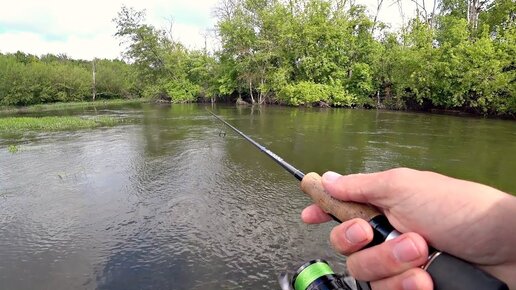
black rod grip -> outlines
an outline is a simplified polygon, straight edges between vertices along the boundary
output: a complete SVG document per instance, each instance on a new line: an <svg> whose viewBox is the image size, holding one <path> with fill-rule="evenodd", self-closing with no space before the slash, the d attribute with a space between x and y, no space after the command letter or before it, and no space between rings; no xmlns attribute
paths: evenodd
<svg viewBox="0 0 516 290"><path fill-rule="evenodd" d="M509 290L508 286L503 282L480 269L458 258L442 252L437 252L435 257L431 258L428 265L425 268L432 278L434 285L434 290Z"/></svg>

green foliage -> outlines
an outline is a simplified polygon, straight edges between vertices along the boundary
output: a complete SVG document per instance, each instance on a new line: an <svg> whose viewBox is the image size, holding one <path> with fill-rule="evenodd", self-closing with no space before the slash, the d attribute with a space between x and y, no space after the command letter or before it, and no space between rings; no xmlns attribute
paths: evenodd
<svg viewBox="0 0 516 290"><path fill-rule="evenodd" d="M309 104L319 101L331 101L330 96L339 95L341 101L331 103L335 105L349 105L352 101L346 101L348 93L333 94L328 92L327 87L335 87L342 91L344 86L353 94L367 96L373 92L372 70L367 67L373 65L378 58L377 51L380 46L371 35L372 21L367 17L363 7L353 6L347 11L341 1L306 0L283 4L279 1L242 1L234 2L220 18L217 26L222 45L220 63L221 67L230 67L219 81L220 92L230 95L239 95L243 94L253 102L279 102L291 104ZM353 84L356 79L359 83Z"/></svg>
<svg viewBox="0 0 516 290"><path fill-rule="evenodd" d="M197 51L192 51L189 55L188 61L186 67L189 82L190 86L197 86L189 90L189 91L193 92L192 97L204 100L211 98L214 98L217 93L217 83L215 78L217 67L217 63L213 57L211 57L205 53Z"/></svg>
<svg viewBox="0 0 516 290"><path fill-rule="evenodd" d="M38 57L18 52L14 54L0 55L0 105L7 106L23 106L42 103L83 101L91 98L93 82L92 77L92 62L74 61L61 56L47 55ZM132 96L133 86L132 70L130 66L120 61L101 60L96 63L97 73L97 89L99 98L127 98Z"/></svg>
<svg viewBox="0 0 516 290"><path fill-rule="evenodd" d="M331 99L331 104L335 106L344 107L353 107L357 106L362 107L369 104L369 102L365 100L367 99L365 98L358 98L351 94L345 90L338 87L333 87Z"/></svg>
<svg viewBox="0 0 516 290"><path fill-rule="evenodd" d="M145 11L139 11L123 6L115 20L117 30L116 36L128 45L125 55L133 64L136 69L136 76L139 89L144 97L168 100L179 103L196 101L200 98L213 97L216 93L216 79L213 75L216 63L214 59L206 54L195 51L188 51L182 44L172 40L167 32L144 23L145 19Z"/></svg>
<svg viewBox="0 0 516 290"><path fill-rule="evenodd" d="M513 26L505 28L497 35L490 34L486 28L479 34L471 31L466 19L449 15L440 18L437 30L424 23L413 21L405 33L401 34L400 43L391 35L383 41L384 48L382 53L380 70L375 73L384 102L387 106L397 108L428 109L433 108L462 110L487 115L500 115L515 116L514 104L516 97L514 93L514 56L516 47L513 34L507 33Z"/></svg>
<svg viewBox="0 0 516 290"><path fill-rule="evenodd" d="M285 85L280 92L278 97L281 101L293 106L306 105L310 106L317 103L322 102L336 106L345 106L350 107L358 105L365 105L366 102L362 102L352 94L348 93L347 91L340 87L314 83L315 82L309 82L303 81L298 83Z"/></svg>
<svg viewBox="0 0 516 290"><path fill-rule="evenodd" d="M297 106L305 104L311 104L322 101L327 103L330 98L331 92L328 86L311 82L302 81L296 84L291 84L287 85L281 90L279 95L282 100L286 101L287 104Z"/></svg>
<svg viewBox="0 0 516 290"><path fill-rule="evenodd" d="M506 29L510 29L510 27L515 25L516 19L516 2L513 0L497 0L491 2L483 12L482 10L479 16L482 27L484 31L486 27L489 33L502 33Z"/></svg>
<svg viewBox="0 0 516 290"><path fill-rule="evenodd" d="M365 63L354 63L351 68L352 74L348 81L348 90L354 94L364 97L370 96L374 91L373 83L372 78L372 71L369 65Z"/></svg>
<svg viewBox="0 0 516 290"><path fill-rule="evenodd" d="M139 93L135 87L136 77L136 72L135 67L129 65L124 62L117 60L112 61L108 60L98 60L96 63L96 84L97 98L105 99L122 98L131 98Z"/></svg>
<svg viewBox="0 0 516 290"><path fill-rule="evenodd" d="M470 13L473 1L451 0L440 0L437 15L425 15L421 13L396 32L385 33L383 23L373 23L364 7L340 0L299 0L293 1L265 0L227 0L217 10L218 19L216 30L220 43L220 49L212 54L205 51L190 50L171 38L169 32L145 23L145 12L123 7L114 20L117 30L116 34L126 46L125 56L130 65L121 61L96 60L96 85L97 97L106 99L139 96L176 102L215 101L218 97L229 101L242 98L253 103L275 103L309 106L322 103L338 106L386 107L397 109L454 109L488 115L516 116L516 2L508 0L479 1L474 8L477 13ZM64 55L49 55L38 57L19 52L14 54L0 55L0 105L27 105L41 103L80 101L92 98L91 62L73 60Z"/></svg>
<svg viewBox="0 0 516 290"><path fill-rule="evenodd" d="M191 102L195 100L196 96L198 96L200 91L200 86L193 83L188 80L185 80L181 82L168 82L165 86L166 93L171 97L174 102L179 103Z"/></svg>

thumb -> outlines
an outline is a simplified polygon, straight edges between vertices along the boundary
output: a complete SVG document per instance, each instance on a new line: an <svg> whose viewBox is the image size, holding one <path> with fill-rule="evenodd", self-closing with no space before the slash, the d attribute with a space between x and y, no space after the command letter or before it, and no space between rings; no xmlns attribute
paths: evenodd
<svg viewBox="0 0 516 290"><path fill-rule="evenodd" d="M393 194L392 179L398 179L400 172L395 172L407 170L410 171L410 169L397 169L380 172L365 174L361 174L341 175L335 172L330 171L323 174L322 179L322 183L325 190L332 196L340 200L347 201L352 201L362 203L368 203L381 208L388 208L397 203L400 199L404 198L402 193L398 191L397 194Z"/></svg>

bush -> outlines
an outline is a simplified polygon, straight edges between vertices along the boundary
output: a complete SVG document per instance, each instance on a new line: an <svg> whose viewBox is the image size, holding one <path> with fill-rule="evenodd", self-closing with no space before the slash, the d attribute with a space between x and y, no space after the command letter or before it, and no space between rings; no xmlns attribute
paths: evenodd
<svg viewBox="0 0 516 290"><path fill-rule="evenodd" d="M336 87L332 89L332 93L331 104L335 106L344 107L353 107L357 105L358 98L354 95L350 93L342 88L338 87Z"/></svg>
<svg viewBox="0 0 516 290"><path fill-rule="evenodd" d="M295 84L291 84L287 85L281 90L279 94L279 98L287 103L287 104L295 106L304 105L310 105L314 103L322 101L324 102L328 102L331 95L331 91L327 85L318 84L311 82L303 82L305 81Z"/></svg>
<svg viewBox="0 0 516 290"><path fill-rule="evenodd" d="M311 105L315 103L324 102L334 106L353 107L358 105L362 106L367 103L369 98L359 98L349 92L340 86L334 86L309 82L300 82L296 84L291 84L284 86L279 95L279 99L287 104L296 106L303 105Z"/></svg>
<svg viewBox="0 0 516 290"><path fill-rule="evenodd" d="M165 91L171 98L172 102L176 103L180 103L191 102L195 101L200 92L200 86L193 83L187 80L183 80L179 82L177 81L168 82L165 86Z"/></svg>

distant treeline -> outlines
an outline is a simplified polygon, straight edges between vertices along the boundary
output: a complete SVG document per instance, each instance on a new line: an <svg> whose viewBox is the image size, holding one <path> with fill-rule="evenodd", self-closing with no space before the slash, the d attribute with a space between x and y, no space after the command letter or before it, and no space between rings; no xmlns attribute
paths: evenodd
<svg viewBox="0 0 516 290"><path fill-rule="evenodd" d="M388 32L386 25L376 20L376 15L369 15L362 6L343 0L222 0L216 11L218 21L215 28L220 45L218 51L190 50L174 40L170 32L145 24L145 12L123 7L115 20L117 35L127 46L124 56L128 62L103 60L96 60L96 91L99 98L127 97L132 96L166 99L176 102L215 101L219 100L234 101L239 99L253 103L275 103L291 105L324 105L354 107L380 107L417 110L448 109L471 112L476 114L516 116L516 2L512 0L436 0L436 7L425 7L423 0L412 1L419 9L414 19L403 19L405 23L397 32ZM47 102L92 99L92 61L78 61L52 55L39 57L19 53L0 55L0 105L22 105ZM391 4L378 0L378 11Z"/></svg>
<svg viewBox="0 0 516 290"><path fill-rule="evenodd" d="M12 54L0 54L0 105L11 106L30 105L43 103L91 100L93 96L93 61L73 60L64 55L45 55L40 57L20 52ZM95 86L97 98L107 99L112 98L125 98L138 95L135 89L136 72L133 67L119 60L95 60L96 78Z"/></svg>

